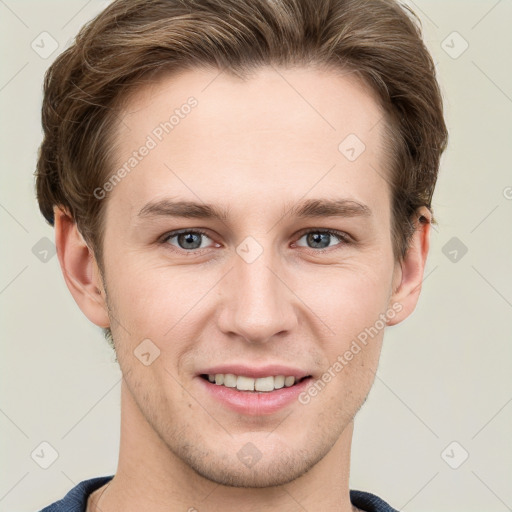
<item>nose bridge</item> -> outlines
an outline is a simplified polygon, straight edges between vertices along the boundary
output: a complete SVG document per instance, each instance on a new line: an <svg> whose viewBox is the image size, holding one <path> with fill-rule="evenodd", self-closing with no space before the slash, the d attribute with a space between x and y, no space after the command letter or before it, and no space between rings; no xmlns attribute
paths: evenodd
<svg viewBox="0 0 512 512"><path fill-rule="evenodd" d="M277 257L270 248L259 248L260 254L252 260L258 249L254 241L248 240L248 245L240 244L234 257L234 271L230 273L230 280L227 299L224 304L224 309L221 313L221 327L225 333L230 332L241 336L250 342L266 342L279 333L291 330L296 321L290 292L279 276L279 270L280 266L277 262Z"/></svg>

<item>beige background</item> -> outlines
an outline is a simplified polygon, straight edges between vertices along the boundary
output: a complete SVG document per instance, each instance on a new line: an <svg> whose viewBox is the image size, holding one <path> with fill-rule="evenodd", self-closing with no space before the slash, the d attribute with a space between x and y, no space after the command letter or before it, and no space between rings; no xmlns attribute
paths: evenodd
<svg viewBox="0 0 512 512"><path fill-rule="evenodd" d="M416 312L403 324L387 330L379 371L371 396L357 417L352 458L351 487L376 493L401 510L411 512L512 511L512 314L512 176L510 158L512 114L512 74L510 70L512 1L418 0L409 3L422 18L426 42L436 60L445 100L451 147L444 156L433 208L440 224L434 233L422 296ZM1 0L0 5L2 63L0 81L2 165L0 194L3 258L0 274L0 308L2 317L1 398L0 414L1 450L0 511L35 511L58 499L80 480L115 473L119 443L119 404L120 372L100 330L86 320L66 289L56 257L48 251L46 263L39 259L45 249L43 237L53 240L53 229L46 225L36 206L32 175L41 134L39 115L43 71L76 33L79 27L105 6L106 2L79 0L57 2ZM30 45L45 30L58 44L58 49L45 60ZM58 452L58 459L45 470L30 456L45 441ZM50 449L43 447L47 463ZM461 243L468 249L462 257Z"/></svg>

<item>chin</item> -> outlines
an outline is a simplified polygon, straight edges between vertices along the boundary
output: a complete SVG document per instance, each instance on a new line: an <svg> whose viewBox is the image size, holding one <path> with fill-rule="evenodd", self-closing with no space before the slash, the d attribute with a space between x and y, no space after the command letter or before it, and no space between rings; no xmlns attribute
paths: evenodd
<svg viewBox="0 0 512 512"><path fill-rule="evenodd" d="M246 467L241 464L235 456L235 462L230 464L224 460L218 463L199 461L186 461L189 466L199 475L204 478L217 484L230 487L243 488L264 488L280 486L288 483L298 478L309 470L315 463L297 456L293 457L274 456L272 461L264 463L263 460L258 461L253 467Z"/></svg>
<svg viewBox="0 0 512 512"><path fill-rule="evenodd" d="M174 453L198 475L210 481L220 485L239 488L263 488L281 486L299 478L313 468L329 451L332 447L332 442L322 443L320 437L316 444L309 442L307 449L292 447L284 442L279 444L267 442L265 447L260 451L250 441L244 444L242 450L226 446L226 451L219 451L219 446L211 447L201 450L197 444L185 446L181 445Z"/></svg>

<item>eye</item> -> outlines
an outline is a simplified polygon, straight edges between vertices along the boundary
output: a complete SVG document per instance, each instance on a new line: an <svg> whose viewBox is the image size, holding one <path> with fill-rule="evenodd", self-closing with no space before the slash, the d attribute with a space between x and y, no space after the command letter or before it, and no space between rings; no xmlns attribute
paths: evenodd
<svg viewBox="0 0 512 512"><path fill-rule="evenodd" d="M316 229L314 230L310 230L302 234L299 240L305 238L308 245L307 247L313 249L317 249L319 250L314 252L323 252L323 250L336 245L344 245L350 243L349 237L346 233L330 230L320 230ZM340 243L330 244L330 243L335 237ZM303 245L297 244L301 247Z"/></svg>
<svg viewBox="0 0 512 512"><path fill-rule="evenodd" d="M166 243L170 245L176 246L180 249L190 252L195 250L207 248L202 242L206 238L211 240L205 232L200 230L182 230L180 231L170 232L162 239L162 243ZM177 244L173 243L174 239Z"/></svg>

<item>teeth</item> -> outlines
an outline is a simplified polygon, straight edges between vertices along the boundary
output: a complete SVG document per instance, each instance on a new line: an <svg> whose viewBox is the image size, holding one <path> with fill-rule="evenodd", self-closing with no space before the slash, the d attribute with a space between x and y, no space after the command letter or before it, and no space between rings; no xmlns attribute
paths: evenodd
<svg viewBox="0 0 512 512"><path fill-rule="evenodd" d="M254 391L255 379L250 377L238 376L237 379L236 386L238 390Z"/></svg>
<svg viewBox="0 0 512 512"><path fill-rule="evenodd" d="M274 377L270 376L271 377L257 378L255 381L254 389L257 391L262 391L266 392L273 391L274 387Z"/></svg>
<svg viewBox="0 0 512 512"><path fill-rule="evenodd" d="M224 386L233 388L236 387L237 387L237 378L235 375L231 374L225 374L224 377Z"/></svg>
<svg viewBox="0 0 512 512"><path fill-rule="evenodd" d="M239 376L232 374L208 374L208 381L217 385L223 385L230 388L235 388L240 391L249 391L270 392L276 389L280 389L284 387L292 387L295 383L295 376L271 376L258 378L254 378L243 376Z"/></svg>
<svg viewBox="0 0 512 512"><path fill-rule="evenodd" d="M278 376L274 377L274 388L277 389L284 387L285 379L285 377L283 376Z"/></svg>
<svg viewBox="0 0 512 512"><path fill-rule="evenodd" d="M292 386L295 382L295 378L292 376L290 377L286 377L284 382L284 386L287 387L288 387Z"/></svg>

